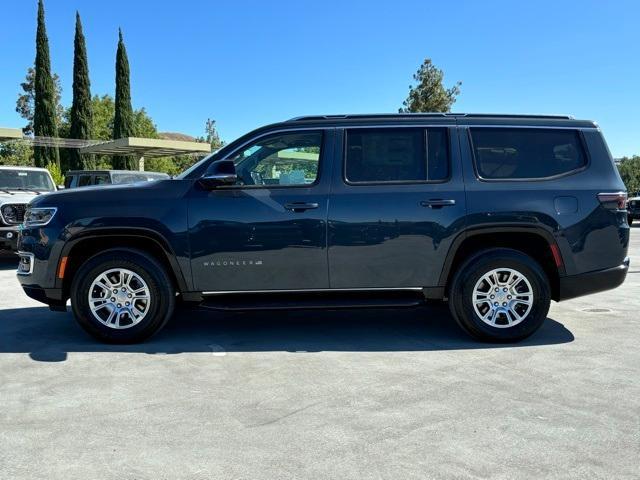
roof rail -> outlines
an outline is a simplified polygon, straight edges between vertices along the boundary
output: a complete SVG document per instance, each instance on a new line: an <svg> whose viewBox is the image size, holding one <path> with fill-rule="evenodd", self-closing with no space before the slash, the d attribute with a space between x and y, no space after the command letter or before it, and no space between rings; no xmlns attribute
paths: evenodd
<svg viewBox="0 0 640 480"><path fill-rule="evenodd" d="M385 113L363 114L345 114L323 115L317 115L301 116L292 118L286 121L288 122L314 120L346 119L380 118L416 117L443 117L449 114L433 112L435 113Z"/></svg>
<svg viewBox="0 0 640 480"><path fill-rule="evenodd" d="M500 118L529 118L533 119L537 118L544 119L575 119L570 115L534 114L501 114L479 113L452 113L426 112L424 113L387 113L365 114L345 114L300 116L289 119L285 122L343 119L374 119L397 118L423 118L446 117L464 117L489 118L493 117Z"/></svg>

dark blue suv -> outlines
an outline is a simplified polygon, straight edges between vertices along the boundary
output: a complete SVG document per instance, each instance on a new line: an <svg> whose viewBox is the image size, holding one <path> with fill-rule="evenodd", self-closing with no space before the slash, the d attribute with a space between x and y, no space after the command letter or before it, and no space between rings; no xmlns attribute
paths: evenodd
<svg viewBox="0 0 640 480"><path fill-rule="evenodd" d="M558 116L459 114L382 114L303 117L264 127L245 135L174 178L140 185L112 186L63 191L35 198L28 207L19 243L21 258L17 275L27 295L63 311L69 298L76 318L89 333L108 343L138 342L158 331L170 318L177 301L227 309L272 308L411 307L428 300L448 300L454 320L471 335L485 341L516 341L531 335L545 320L551 300L558 301L619 286L627 276L629 231L624 187L599 128L593 122Z"/></svg>

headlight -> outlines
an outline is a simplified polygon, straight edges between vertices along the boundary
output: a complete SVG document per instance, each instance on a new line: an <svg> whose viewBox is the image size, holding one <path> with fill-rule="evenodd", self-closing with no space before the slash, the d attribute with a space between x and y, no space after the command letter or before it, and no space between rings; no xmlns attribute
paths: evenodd
<svg viewBox="0 0 640 480"><path fill-rule="evenodd" d="M6 223L10 224L14 224L19 223L18 216L18 212L16 208L12 205L4 205L0 212Z"/></svg>
<svg viewBox="0 0 640 480"><path fill-rule="evenodd" d="M24 219L24 225L26 228L33 227L45 226L51 221L55 214L58 209L53 207L39 208L33 208L27 207Z"/></svg>

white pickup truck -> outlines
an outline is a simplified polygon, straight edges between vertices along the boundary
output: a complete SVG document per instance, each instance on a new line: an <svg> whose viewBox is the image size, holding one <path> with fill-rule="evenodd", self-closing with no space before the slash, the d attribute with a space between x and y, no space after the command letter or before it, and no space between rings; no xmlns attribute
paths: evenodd
<svg viewBox="0 0 640 480"><path fill-rule="evenodd" d="M30 167L0 166L0 250L16 251L19 226L22 223L27 204L36 196L56 190L56 186L48 170L41 168Z"/></svg>

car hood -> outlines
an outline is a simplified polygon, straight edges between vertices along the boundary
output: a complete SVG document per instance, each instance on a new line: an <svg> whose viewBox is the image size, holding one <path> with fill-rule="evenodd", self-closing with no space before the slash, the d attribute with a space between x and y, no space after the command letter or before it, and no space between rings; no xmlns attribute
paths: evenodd
<svg viewBox="0 0 640 480"><path fill-rule="evenodd" d="M30 202L34 198L40 196L34 193L26 192L11 192L11 194L5 193L7 192L0 191L0 204L11 203L22 203L26 204Z"/></svg>
<svg viewBox="0 0 640 480"><path fill-rule="evenodd" d="M40 207L49 206L62 206L66 204L82 204L88 207L92 205L109 205L113 208L122 207L141 201L152 199L160 201L178 197L184 194L189 185L189 182L167 179L169 180L158 180L129 184L92 186L67 189L54 192L33 200L31 205Z"/></svg>

